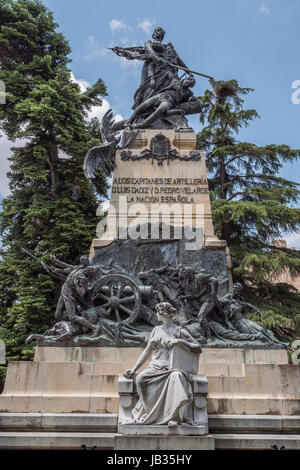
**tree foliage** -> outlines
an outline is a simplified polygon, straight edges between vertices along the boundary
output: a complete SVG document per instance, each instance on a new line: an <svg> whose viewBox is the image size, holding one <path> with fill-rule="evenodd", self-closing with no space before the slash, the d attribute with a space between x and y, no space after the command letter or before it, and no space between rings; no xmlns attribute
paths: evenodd
<svg viewBox="0 0 300 470"><path fill-rule="evenodd" d="M2 260L0 264L0 337L6 340L8 360L32 358L32 347L24 347L24 340L28 332L43 332L54 319L53 314L59 291L59 285L45 273L39 263L25 256L20 248L26 248L44 261L48 260L51 253L68 263L77 263L81 254L87 253L92 239L95 235L97 199L83 173L82 166L85 152L94 145L101 143L98 123L95 119L89 123L87 118L92 106L101 105L100 95L106 95L106 87L101 79L83 94L73 79L68 67L70 47L63 35L58 31L51 12L38 0L0 0L0 78L6 85L6 104L0 107L0 127L11 140L22 139L22 146L13 148L9 177L11 194L3 200L0 227L2 238ZM105 176L98 181L97 190L101 196L107 191Z"/></svg>
<svg viewBox="0 0 300 470"><path fill-rule="evenodd" d="M278 276L287 272L293 276L300 275L300 253L285 247L278 242L286 233L298 231L300 226L300 209L296 207L299 201L300 189L299 184L281 177L280 171L284 163L294 163L300 157L300 149L294 150L286 145L273 145L258 146L253 143L239 141L236 137L242 128L247 127L252 120L259 117L255 109L243 109L244 97L253 89L241 88L236 80L224 81L210 80L211 89L206 91L202 98L206 105L199 119L204 126L198 137L198 147L204 150L208 167L214 225L219 237L226 240L230 249L234 279L244 284L247 297L262 309L264 326L272 328L280 335L291 337L296 333L295 319L300 307L300 295L290 286L278 283Z"/></svg>

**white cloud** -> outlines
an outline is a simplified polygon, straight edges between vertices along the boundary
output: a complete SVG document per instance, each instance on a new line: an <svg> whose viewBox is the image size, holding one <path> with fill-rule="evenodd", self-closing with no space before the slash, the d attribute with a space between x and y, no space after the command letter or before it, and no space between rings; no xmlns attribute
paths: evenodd
<svg viewBox="0 0 300 470"><path fill-rule="evenodd" d="M271 9L267 0L265 1L263 1L260 5L259 9L261 13L265 14L269 14L271 10Z"/></svg>
<svg viewBox="0 0 300 470"><path fill-rule="evenodd" d="M107 55L109 51L108 51L106 47L101 47L97 41L94 36L90 35L85 41L85 44L88 52L83 58L88 61L91 60L95 59L95 58Z"/></svg>
<svg viewBox="0 0 300 470"><path fill-rule="evenodd" d="M88 114L88 120L92 119L92 118L96 117L100 120L101 120L103 116L111 107L109 101L103 98L102 99L102 105L100 106L96 106L92 107ZM89 82L82 78L77 79L74 75L72 71L71 73L71 80L79 85L81 93L85 92L91 85L90 82ZM117 112L114 116L115 121L118 121L123 120L123 116L118 113Z"/></svg>
<svg viewBox="0 0 300 470"><path fill-rule="evenodd" d="M295 233L288 234L285 238L287 245L288 248L295 248L300 250L300 233L298 232L293 232Z"/></svg>
<svg viewBox="0 0 300 470"><path fill-rule="evenodd" d="M89 82L84 79L76 79L72 71L71 74L71 81L79 85L81 93L85 92L87 88L88 88L92 85Z"/></svg>
<svg viewBox="0 0 300 470"><path fill-rule="evenodd" d="M155 23L155 20L148 19L140 20L139 18L138 23L138 28L140 28L145 34L149 35L152 31L153 27Z"/></svg>
<svg viewBox="0 0 300 470"><path fill-rule="evenodd" d="M92 118L96 117L100 120L101 120L103 116L111 107L111 106L108 100L102 98L102 106L96 106L92 107L88 114L88 119L92 119ZM123 120L123 116L118 113L117 112L114 116L115 121L118 121Z"/></svg>
<svg viewBox="0 0 300 470"><path fill-rule="evenodd" d="M100 47L98 43L94 43L93 46L85 56L84 55L84 60L89 61L94 60L100 57L104 57L111 61L115 62L123 68L128 70L129 74L137 78L140 74L141 65L141 61L137 60L128 60L124 57L120 57L111 51L106 47ZM113 41L107 47L112 48L118 45L122 45L122 47L130 47L138 45L139 41L130 40L126 37L123 37L118 40L118 44Z"/></svg>
<svg viewBox="0 0 300 470"><path fill-rule="evenodd" d="M94 48L96 49L92 50L82 58L84 58L84 60L89 61L95 59L95 58L108 55L108 51L107 48L103 47L98 47L100 48Z"/></svg>
<svg viewBox="0 0 300 470"><path fill-rule="evenodd" d="M112 19L109 24L110 29L112 33L116 32L117 31L128 31L132 30L132 27L126 24L124 20Z"/></svg>

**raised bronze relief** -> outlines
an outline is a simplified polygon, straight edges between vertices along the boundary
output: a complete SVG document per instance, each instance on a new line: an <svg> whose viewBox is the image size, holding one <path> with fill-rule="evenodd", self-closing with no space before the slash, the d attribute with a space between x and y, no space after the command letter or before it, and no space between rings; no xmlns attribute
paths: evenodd
<svg viewBox="0 0 300 470"><path fill-rule="evenodd" d="M201 153L198 151L190 151L189 156L183 155L183 156L175 149L171 149L171 142L167 137L160 133L153 137L150 142L150 148L144 150L138 155L133 155L132 151L128 150L123 150L121 153L121 160L126 161L137 161L145 159L150 160L151 158L153 164L155 159L157 161L159 166L162 166L165 160L169 166L170 161L176 160L187 161L201 161Z"/></svg>

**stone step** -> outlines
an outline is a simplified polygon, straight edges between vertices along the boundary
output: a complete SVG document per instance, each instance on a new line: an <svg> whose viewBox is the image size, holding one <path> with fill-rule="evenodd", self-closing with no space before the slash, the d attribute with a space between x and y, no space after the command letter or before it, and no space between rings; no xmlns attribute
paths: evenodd
<svg viewBox="0 0 300 470"><path fill-rule="evenodd" d="M300 434L300 416L265 415L235 415L213 414L208 416L209 429L211 433L252 434L262 433L273 434Z"/></svg>
<svg viewBox="0 0 300 470"><path fill-rule="evenodd" d="M82 446L86 446L86 448L90 449L95 446L97 449L106 450L110 450L114 449L115 437L115 433L111 433L65 432L0 432L0 449L40 449L38 450L47 449L65 450L70 449L82 449Z"/></svg>
<svg viewBox="0 0 300 470"><path fill-rule="evenodd" d="M55 450L79 450L85 448L89 450L93 448L97 450L127 450L131 451L142 450L214 450L214 439L212 435L200 436L125 436L115 433L70 433L48 432L0 432L0 450L8 449L31 450Z"/></svg>
<svg viewBox="0 0 300 470"><path fill-rule="evenodd" d="M35 431L50 432L52 431L59 432L117 432L118 414L100 413L0 413L0 432L8 431L27 432Z"/></svg>
<svg viewBox="0 0 300 470"><path fill-rule="evenodd" d="M300 450L300 435L280 434L213 434L215 441L215 450L272 450L272 446L276 445L279 451L280 446L284 446L286 450Z"/></svg>
<svg viewBox="0 0 300 470"><path fill-rule="evenodd" d="M48 432L117 432L118 415L115 413L0 413L0 432L8 431L27 432L35 431ZM209 429L211 433L250 434L264 433L271 434L300 434L300 416L253 415L219 415L215 414L208 417Z"/></svg>
<svg viewBox="0 0 300 470"><path fill-rule="evenodd" d="M95 448L99 450L196 450L204 449L229 450L271 450L273 445L278 447L284 446L286 450L300 450L300 435L270 434L212 434L204 436L124 436L114 433L92 433L83 432L79 433L63 432L0 432L0 449L40 449L54 449L58 450L69 449L82 449L84 445L88 449Z"/></svg>

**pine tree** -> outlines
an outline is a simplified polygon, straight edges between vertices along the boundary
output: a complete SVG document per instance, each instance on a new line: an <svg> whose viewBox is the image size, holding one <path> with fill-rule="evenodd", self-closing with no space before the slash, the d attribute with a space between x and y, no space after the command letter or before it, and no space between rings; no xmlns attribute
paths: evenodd
<svg viewBox="0 0 300 470"><path fill-rule="evenodd" d="M6 341L8 360L28 359L32 357L32 346L24 347L24 340L28 332L43 332L54 320L54 311L60 287L43 269L38 262L28 258L20 249L24 247L46 262L52 254L69 263L76 264L81 254L87 253L97 225L96 211L97 199L83 173L83 158L88 149L101 143L98 122L87 122L88 113L92 106L101 105L100 95L106 95L106 87L101 80L82 94L78 85L72 81L71 73L67 67L70 48L64 36L56 31L57 26L50 11L39 0L0 0L0 79L4 81L7 92L5 105L0 105L0 127L10 139L23 138L24 145L13 149L9 176L11 194L3 200L3 206L0 218L0 228L2 236L2 260L0 264L0 337ZM97 186L100 195L106 195L106 178L101 174Z"/></svg>
<svg viewBox="0 0 300 470"><path fill-rule="evenodd" d="M296 318L300 308L300 295L291 286L275 283L278 275L287 271L295 276L300 273L300 252L280 246L278 241L285 233L297 231L300 226L300 209L296 207L300 195L299 184L280 177L279 172L285 162L293 163L300 157L300 150L292 150L288 145L266 145L260 147L252 143L237 141L237 135L240 129L249 125L252 120L259 117L254 109L243 109L244 98L253 89L240 87L237 81L210 81L212 89L206 91L202 99L207 105L200 116L200 121L204 126L198 137L199 148L204 150L206 157L212 206L214 225L219 237L226 240L230 250L233 267L234 280L243 283L248 300L260 307L264 325L270 328L283 337L291 337L300 333L296 331ZM254 316L255 321L260 321Z"/></svg>

